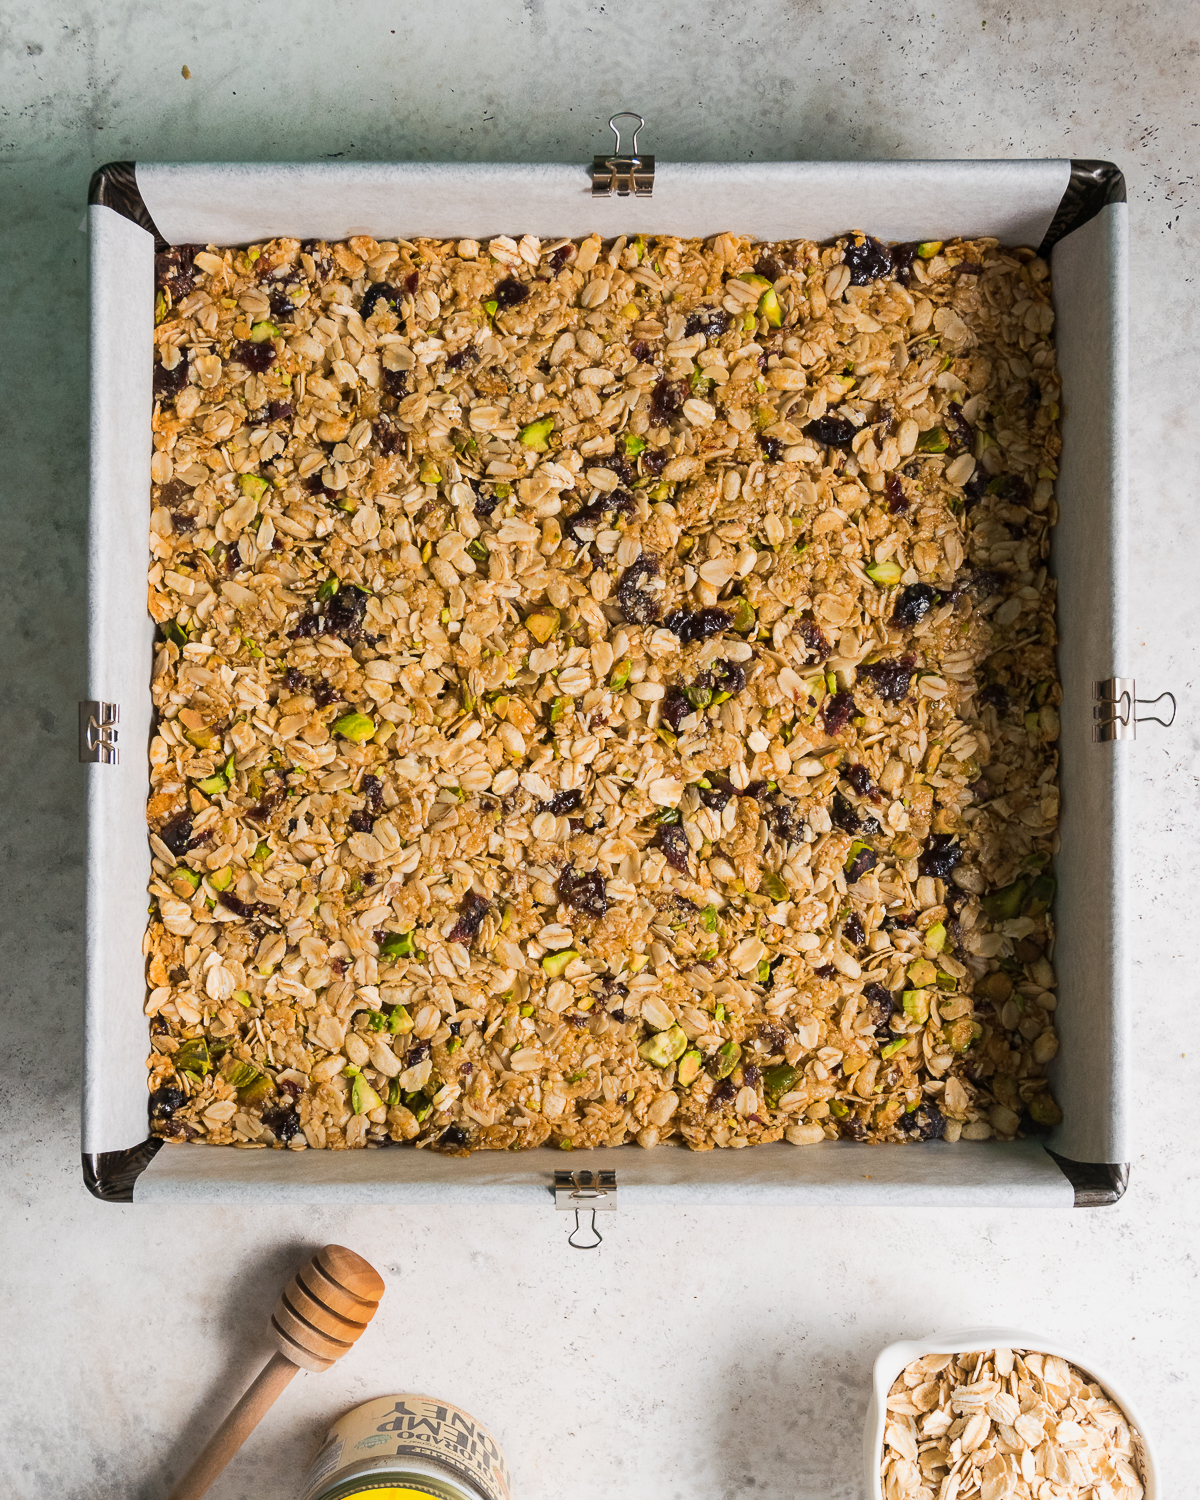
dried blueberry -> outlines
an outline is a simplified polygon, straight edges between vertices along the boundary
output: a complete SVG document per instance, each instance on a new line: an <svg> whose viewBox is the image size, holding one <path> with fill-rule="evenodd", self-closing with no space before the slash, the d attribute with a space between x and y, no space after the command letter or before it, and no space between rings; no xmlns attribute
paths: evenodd
<svg viewBox="0 0 1200 1500"><path fill-rule="evenodd" d="M694 707L679 687L671 687L663 698L660 708L660 718L674 733L678 733L682 720L695 711Z"/></svg>
<svg viewBox="0 0 1200 1500"><path fill-rule="evenodd" d="M382 454L386 456L394 456L406 451L406 436L385 413L374 419L373 430L375 440Z"/></svg>
<svg viewBox="0 0 1200 1500"><path fill-rule="evenodd" d="M686 833L680 824L667 824L659 827L654 842L662 851L667 861L675 870L686 873L688 869L689 843Z"/></svg>
<svg viewBox="0 0 1200 1500"><path fill-rule="evenodd" d="M152 394L157 397L173 398L181 392L188 383L189 363L187 359L181 359L171 371L159 362L153 366Z"/></svg>
<svg viewBox="0 0 1200 1500"><path fill-rule="evenodd" d="M737 1086L733 1083L732 1079L727 1077L716 1084L709 1095L707 1106L709 1110L716 1109L733 1100L737 1092Z"/></svg>
<svg viewBox="0 0 1200 1500"><path fill-rule="evenodd" d="M575 245L568 243L560 246L552 252L549 258L549 263L555 272L561 271L576 254Z"/></svg>
<svg viewBox="0 0 1200 1500"><path fill-rule="evenodd" d="M771 830L784 844L796 843L803 831L804 823L799 803L786 794L778 793L772 799L765 809L766 820Z"/></svg>
<svg viewBox="0 0 1200 1500"><path fill-rule="evenodd" d="M383 784L380 778L367 772L362 778L360 784L360 792L363 797L366 810L375 815L379 814L382 810L382 802Z"/></svg>
<svg viewBox="0 0 1200 1500"><path fill-rule="evenodd" d="M294 1108L281 1105L263 1110L262 1122L273 1133L277 1140L286 1143L293 1139L301 1127L299 1116Z"/></svg>
<svg viewBox="0 0 1200 1500"><path fill-rule="evenodd" d="M731 316L724 308L699 306L689 315L685 324L684 337L689 339L697 334L704 334L709 340L722 336L731 326Z"/></svg>
<svg viewBox="0 0 1200 1500"><path fill-rule="evenodd" d="M856 947L860 947L865 942L866 936L865 928L860 915L856 912L852 912L844 924L842 931L847 940Z"/></svg>
<svg viewBox="0 0 1200 1500"><path fill-rule="evenodd" d="M855 763L846 767L843 774L846 780L857 794L864 797L869 795L875 790L866 766L861 763Z"/></svg>
<svg viewBox="0 0 1200 1500"><path fill-rule="evenodd" d="M484 918L490 909L490 903L472 890L468 890L460 902L457 919L447 938L451 942L457 942L469 948L476 936Z"/></svg>
<svg viewBox="0 0 1200 1500"><path fill-rule="evenodd" d="M830 656L832 647L820 628L813 620L804 619L798 622L795 627L795 633L804 643L808 650L808 661L822 663Z"/></svg>
<svg viewBox="0 0 1200 1500"><path fill-rule="evenodd" d="M884 491L890 515L901 514L908 510L910 503L905 493L899 476L894 473L888 476L885 483Z"/></svg>
<svg viewBox="0 0 1200 1500"><path fill-rule="evenodd" d="M478 355L473 346L469 345L463 349L447 357L445 367L447 371L459 371L478 362Z"/></svg>
<svg viewBox="0 0 1200 1500"><path fill-rule="evenodd" d="M409 372L405 370L389 370L385 368L381 371L381 378L385 393L399 400L406 396Z"/></svg>
<svg viewBox="0 0 1200 1500"><path fill-rule="evenodd" d="M777 258L769 254L763 253L756 262L754 269L756 274L774 283L786 274L786 269Z"/></svg>
<svg viewBox="0 0 1200 1500"><path fill-rule="evenodd" d="M727 785L718 784L707 788L699 787L699 793L701 801L704 806L720 813L730 800L733 793L732 789Z"/></svg>
<svg viewBox="0 0 1200 1500"><path fill-rule="evenodd" d="M503 311L517 306L527 300L530 294L530 288L515 278L505 278L496 285L493 296L499 310Z"/></svg>
<svg viewBox="0 0 1200 1500"><path fill-rule="evenodd" d="M640 460L645 473L652 476L660 475L670 455L668 451L664 450L648 450L643 453Z"/></svg>
<svg viewBox="0 0 1200 1500"><path fill-rule="evenodd" d="M314 697L317 708L322 708L342 700L340 690L334 687L328 680L323 678L314 688Z"/></svg>
<svg viewBox="0 0 1200 1500"><path fill-rule="evenodd" d="M955 401L948 404L943 421L951 439L950 451L956 455L972 451L974 444L974 431L964 415L961 405Z"/></svg>
<svg viewBox="0 0 1200 1500"><path fill-rule="evenodd" d="M406 1052L404 1060L409 1067L415 1066L429 1057L431 1049L429 1041L423 1040L412 1043Z"/></svg>
<svg viewBox="0 0 1200 1500"><path fill-rule="evenodd" d="M979 693L979 701L982 706L991 706L995 708L998 717L1002 717L1008 712L1010 699L1006 689L1001 683L989 683Z"/></svg>
<svg viewBox="0 0 1200 1500"><path fill-rule="evenodd" d="M308 678L295 667L289 667L284 678L284 683L291 694L297 694L303 691L308 685Z"/></svg>
<svg viewBox="0 0 1200 1500"><path fill-rule="evenodd" d="M643 553L623 572L617 588L617 600L626 622L636 624L645 624L657 621L661 610L658 601L649 591L642 588L643 581L657 577L659 572L658 558L651 554Z"/></svg>
<svg viewBox="0 0 1200 1500"><path fill-rule="evenodd" d="M839 792L834 795L831 811L831 819L835 827L845 832L854 833L859 831L861 821L856 808L849 801L845 796Z"/></svg>
<svg viewBox="0 0 1200 1500"><path fill-rule="evenodd" d="M760 435L758 441L760 446L768 458L773 462L779 462L783 460L784 454L784 445L780 439Z"/></svg>
<svg viewBox="0 0 1200 1500"><path fill-rule="evenodd" d="M541 803L541 810L550 812L556 816L563 816L579 808L582 803L582 792L576 788L559 791L548 800Z"/></svg>
<svg viewBox="0 0 1200 1500"><path fill-rule="evenodd" d="M961 860L964 852L960 844L954 841L951 834L934 834L919 859L919 871L921 875L944 879L948 878Z"/></svg>
<svg viewBox="0 0 1200 1500"><path fill-rule="evenodd" d="M245 817L250 821L263 825L267 822L277 807L285 800L286 794L284 788L278 786L267 791L259 802L245 812Z"/></svg>
<svg viewBox="0 0 1200 1500"><path fill-rule="evenodd" d="M348 643L360 638L368 594L354 585L343 585L329 598L314 597L310 602L308 612L290 634L292 639L332 635L338 636Z"/></svg>
<svg viewBox="0 0 1200 1500"><path fill-rule="evenodd" d="M557 891L560 901L583 915L598 918L603 916L607 909L607 897L604 878L600 871L578 872L572 867L568 866L560 873Z"/></svg>
<svg viewBox="0 0 1200 1500"><path fill-rule="evenodd" d="M870 682L876 694L885 702L898 702L908 694L916 663L914 655L906 654L899 658L860 665L858 669L858 676Z"/></svg>
<svg viewBox="0 0 1200 1500"><path fill-rule="evenodd" d="M404 292L400 287L383 283L375 283L368 286L363 295L358 314L364 322L383 306L384 310L392 312L399 318L401 314L401 309Z"/></svg>
<svg viewBox="0 0 1200 1500"><path fill-rule="evenodd" d="M822 706L822 715L827 733L832 736L843 730L858 710L852 695L845 691L841 691L826 698Z"/></svg>
<svg viewBox="0 0 1200 1500"><path fill-rule="evenodd" d="M746 673L744 667L739 663L721 659L716 662L711 669L712 686L715 694L726 693L732 696L742 692L746 686Z"/></svg>
<svg viewBox="0 0 1200 1500"><path fill-rule="evenodd" d="M928 584L917 583L906 586L897 597L892 618L894 624L901 627L912 627L921 621L938 598L937 591Z"/></svg>
<svg viewBox="0 0 1200 1500"><path fill-rule="evenodd" d="M896 1009L892 994L881 984L875 982L865 985L862 993L864 1003L860 1014L874 1026L877 1034L885 1030L892 1015Z"/></svg>
<svg viewBox="0 0 1200 1500"><path fill-rule="evenodd" d="M897 1128L912 1139L921 1141L943 1138L947 1124L945 1118L936 1105L929 1101L924 1101L913 1110L903 1114L897 1122Z"/></svg>
<svg viewBox="0 0 1200 1500"><path fill-rule="evenodd" d="M908 285L911 279L913 262L917 258L919 243L918 241L895 244L890 247L893 274L903 285Z"/></svg>
<svg viewBox="0 0 1200 1500"><path fill-rule="evenodd" d="M191 843L193 827L193 817L189 811L184 811L169 820L159 831L159 837L177 859L187 851Z"/></svg>
<svg viewBox="0 0 1200 1500"><path fill-rule="evenodd" d="M977 465L971 477L963 487L964 503L964 509L968 514L985 496L989 480L988 472L981 465Z"/></svg>
<svg viewBox="0 0 1200 1500"><path fill-rule="evenodd" d="M810 421L804 429L805 434L815 442L825 446L848 449L859 429L848 419L827 415Z"/></svg>
<svg viewBox="0 0 1200 1500"><path fill-rule="evenodd" d="M437 1144L439 1148L453 1149L458 1150L467 1146L470 1138L467 1131L461 1125L451 1124L442 1134L439 1138Z"/></svg>
<svg viewBox="0 0 1200 1500"><path fill-rule="evenodd" d="M181 1089L165 1086L152 1091L149 1098L149 1116L152 1121L162 1121L169 1120L177 1110L183 1108L187 1102L187 1096Z"/></svg>
<svg viewBox="0 0 1200 1500"><path fill-rule="evenodd" d="M490 517L499 502L499 495L494 491L486 493L480 489L477 482L472 482L472 487L475 492L475 498L473 508L475 516L484 519Z"/></svg>
<svg viewBox="0 0 1200 1500"><path fill-rule="evenodd" d="M650 407L650 420L653 425L660 426L666 423L673 414L681 408L688 395L688 383L684 380L673 381L663 378L655 386L652 393Z"/></svg>
<svg viewBox="0 0 1200 1500"><path fill-rule="evenodd" d="M844 249L843 261L850 269L850 284L857 286L865 285L890 274L893 266L892 256L887 246L872 236L855 237Z"/></svg>
<svg viewBox="0 0 1200 1500"><path fill-rule="evenodd" d="M857 851L845 870L845 877L848 883L853 884L878 865L878 855L869 848L865 847ZM873 831L878 832L878 826L872 818L869 822L875 825ZM869 831L864 827L863 832Z"/></svg>
<svg viewBox="0 0 1200 1500"><path fill-rule="evenodd" d="M631 353L638 363L653 362L653 352L649 343L644 340L637 340L631 347Z"/></svg>

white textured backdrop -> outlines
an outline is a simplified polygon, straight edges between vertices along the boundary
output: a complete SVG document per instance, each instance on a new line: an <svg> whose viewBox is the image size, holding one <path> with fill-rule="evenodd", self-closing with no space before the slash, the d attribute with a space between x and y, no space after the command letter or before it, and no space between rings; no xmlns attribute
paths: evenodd
<svg viewBox="0 0 1200 1500"><path fill-rule="evenodd" d="M507 1447L520 1499L860 1500L860 1434L871 1359L893 1337L975 1320L1041 1326L1120 1371L1154 1422L1169 1496L1194 1494L1194 1367L1200 1324L1195 1113L1198 991L1193 958L1198 837L1196 716L1198 411L1197 317L1200 11L1192 4L1015 3L764 0L742 5L515 0L322 4L292 0L32 5L0 0L0 385L0 595L5 647L0 669L3 1031L0 1035L0 1294L8 1355L0 1371L0 1493L18 1500L161 1497L266 1351L266 1313L297 1259L326 1238L352 1244L386 1270L390 1288L377 1321L344 1365L297 1382L212 1493L215 1500L290 1500L328 1418L352 1402L407 1387L447 1395L491 1425ZM563 1217L549 1211L203 1211L99 1205L80 1186L77 1139L82 923L82 775L75 764L74 703L84 690L85 241L76 233L91 168L109 159L585 159L607 145L606 116L624 106L649 116L642 147L671 160L1072 155L1116 160L1129 180L1132 253L1131 667L1145 690L1180 693L1180 722L1124 748L1137 766L1133 840L1138 1142L1128 1195L1117 1208L1092 1212L619 1212L595 1255L568 1251Z"/></svg>

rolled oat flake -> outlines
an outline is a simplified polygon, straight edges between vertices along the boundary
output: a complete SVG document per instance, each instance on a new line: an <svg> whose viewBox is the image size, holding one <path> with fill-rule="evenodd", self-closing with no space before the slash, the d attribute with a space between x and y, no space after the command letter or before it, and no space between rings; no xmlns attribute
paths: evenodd
<svg viewBox="0 0 1200 1500"><path fill-rule="evenodd" d="M510 1478L504 1455L493 1436L478 1422L452 1403L422 1395L407 1393L373 1400L349 1410L333 1424L306 1478L300 1500L478 1500L510 1500Z"/></svg>

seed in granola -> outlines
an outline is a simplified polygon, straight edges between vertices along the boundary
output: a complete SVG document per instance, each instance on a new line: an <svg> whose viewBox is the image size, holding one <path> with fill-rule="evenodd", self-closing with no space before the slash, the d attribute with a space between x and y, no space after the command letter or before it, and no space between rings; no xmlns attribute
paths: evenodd
<svg viewBox="0 0 1200 1500"><path fill-rule="evenodd" d="M652 623L659 618L660 608L658 601L651 593L641 587L643 581L657 577L660 571L658 558L652 554L643 552L623 573L617 588L617 600L627 623L640 624Z"/></svg>
<svg viewBox="0 0 1200 1500"><path fill-rule="evenodd" d="M887 246L871 236L855 236L844 250L843 261L850 269L850 285L862 286L886 276L892 271L893 263L892 256Z"/></svg>
<svg viewBox="0 0 1200 1500"><path fill-rule="evenodd" d="M557 892L561 902L586 916L603 917L608 907L604 876L597 870L579 873L573 866L568 866L561 872L557 885Z"/></svg>
<svg viewBox="0 0 1200 1500"><path fill-rule="evenodd" d="M686 873L688 868L689 843L685 830L680 825L664 825L659 827L655 840L656 845L661 849L668 863L679 872Z"/></svg>
<svg viewBox="0 0 1200 1500"><path fill-rule="evenodd" d="M446 940L456 942L469 948L478 932L484 918L491 907L489 902L472 890L468 890L460 902L457 919Z"/></svg>
<svg viewBox="0 0 1200 1500"><path fill-rule="evenodd" d="M961 862L964 852L960 843L955 842L952 834L933 834L928 844L919 859L919 868L922 875L943 879L948 879L954 868Z"/></svg>
<svg viewBox="0 0 1200 1500"><path fill-rule="evenodd" d="M946 1126L946 1118L934 1103L924 1099L916 1108L900 1116L896 1128L913 1139L918 1140L940 1139L944 1137Z"/></svg>
<svg viewBox="0 0 1200 1500"><path fill-rule="evenodd" d="M908 694L916 662L914 655L906 654L898 658L859 665L858 676L870 682L877 696L885 702L898 702Z"/></svg>
<svg viewBox="0 0 1200 1500"><path fill-rule="evenodd" d="M852 695L846 691L840 691L826 698L822 706L822 715L828 735L835 735L842 731L858 711Z"/></svg>
<svg viewBox="0 0 1200 1500"><path fill-rule="evenodd" d="M849 448L859 429L850 420L830 415L825 415L808 423L804 429L805 434L815 442L828 447Z"/></svg>
<svg viewBox="0 0 1200 1500"><path fill-rule="evenodd" d="M928 612L937 599L937 591L928 584L918 583L906 586L898 596L893 610L892 621L895 625L902 627L910 627L920 622Z"/></svg>
<svg viewBox="0 0 1200 1500"><path fill-rule="evenodd" d="M904 513L909 509L910 503L905 493L899 476L894 473L887 476L885 483L884 492L887 500L889 513L895 515Z"/></svg>
<svg viewBox="0 0 1200 1500"><path fill-rule="evenodd" d="M530 292L529 286L514 278L505 278L496 284L493 295L500 311L508 310L519 305L528 299Z"/></svg>
<svg viewBox="0 0 1200 1500"><path fill-rule="evenodd" d="M655 386L652 393L649 413L651 424L658 426L666 424L674 413L681 409L689 393L687 380L670 380L664 377Z"/></svg>

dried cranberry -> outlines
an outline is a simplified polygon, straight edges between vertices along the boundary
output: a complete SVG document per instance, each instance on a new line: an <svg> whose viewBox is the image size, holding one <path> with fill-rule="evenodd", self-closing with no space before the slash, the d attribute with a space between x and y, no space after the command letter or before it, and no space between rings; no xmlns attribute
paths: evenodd
<svg viewBox="0 0 1200 1500"><path fill-rule="evenodd" d="M818 977L825 980L832 979L837 972L833 964L829 963L814 968L814 974Z"/></svg>
<svg viewBox="0 0 1200 1500"><path fill-rule="evenodd" d="M285 800L286 794L284 788L278 786L267 791L259 802L245 812L245 816L248 820L262 825L267 822L277 807Z"/></svg>
<svg viewBox="0 0 1200 1500"><path fill-rule="evenodd" d="M693 706L680 688L674 686L669 688L660 705L660 718L674 733L678 733L683 719L695 711Z"/></svg>
<svg viewBox="0 0 1200 1500"><path fill-rule="evenodd" d="M218 895L218 901L229 910L244 919L250 919L258 915L272 913L273 909L262 903L255 903L247 902L238 897L230 891L220 891Z"/></svg>
<svg viewBox="0 0 1200 1500"><path fill-rule="evenodd" d="M858 676L870 682L877 696L886 702L898 702L908 694L916 663L914 655L906 654L899 658L860 665L858 669Z"/></svg>
<svg viewBox="0 0 1200 1500"><path fill-rule="evenodd" d="M301 243L301 251L312 259L314 263L314 273L319 283L323 284L328 281L333 273L333 263L331 254L327 243L321 240L308 240Z"/></svg>
<svg viewBox="0 0 1200 1500"><path fill-rule="evenodd" d="M980 264L968 261L962 261L955 267L956 273L959 277L966 276L977 276L982 274L984 268Z"/></svg>
<svg viewBox="0 0 1200 1500"><path fill-rule="evenodd" d="M335 687L327 679L323 679L314 687L314 697L317 708L323 708L342 700L340 690Z"/></svg>
<svg viewBox="0 0 1200 1500"><path fill-rule="evenodd" d="M473 346L469 345L463 349L448 356L445 362L446 371L459 371L470 365L478 363L478 354Z"/></svg>
<svg viewBox="0 0 1200 1500"><path fill-rule="evenodd" d="M733 696L745 690L747 678L744 667L739 663L721 659L716 662L711 669L711 677L714 693L726 693Z"/></svg>
<svg viewBox="0 0 1200 1500"><path fill-rule="evenodd" d="M385 393L399 400L406 396L409 372L405 370L389 370L385 368L381 371L381 378Z"/></svg>
<svg viewBox="0 0 1200 1500"><path fill-rule="evenodd" d="M909 507L910 503L905 493L899 476L894 473L888 476L885 482L884 492L886 497L890 514L903 514Z"/></svg>
<svg viewBox="0 0 1200 1500"><path fill-rule="evenodd" d="M284 684L292 694L298 694L308 686L308 678L295 667L289 667L284 679Z"/></svg>
<svg viewBox="0 0 1200 1500"><path fill-rule="evenodd" d="M295 272L289 274L281 281L273 283L267 290L269 306L272 316L282 322L286 321L294 315L296 308L288 289L299 282L302 278Z"/></svg>
<svg viewBox="0 0 1200 1500"><path fill-rule="evenodd" d="M247 340L238 341L232 348L230 358L244 366L248 370L257 374L265 373L277 359L276 352L273 343L268 339L258 343Z"/></svg>
<svg viewBox="0 0 1200 1500"><path fill-rule="evenodd" d="M764 808L764 815L771 830L781 842L788 844L796 842L803 831L804 825L799 803L785 794L778 792Z"/></svg>
<svg viewBox="0 0 1200 1500"><path fill-rule="evenodd" d="M921 875L944 879L948 878L962 859L964 851L959 843L954 842L952 834L934 834L919 859L919 871Z"/></svg>
<svg viewBox="0 0 1200 1500"><path fill-rule="evenodd" d="M923 619L938 598L937 591L928 584L917 583L906 586L897 597L891 621L899 627L912 627Z"/></svg>
<svg viewBox="0 0 1200 1500"><path fill-rule="evenodd" d="M439 1138L437 1144L438 1148L459 1149L467 1146L470 1138L468 1132L460 1125L451 1123Z"/></svg>
<svg viewBox="0 0 1200 1500"><path fill-rule="evenodd" d="M475 515L481 519L485 519L491 516L499 502L499 496L494 490L489 493L484 493L476 481L472 481L471 486L475 493L475 498L473 508Z"/></svg>
<svg viewBox="0 0 1200 1500"><path fill-rule="evenodd" d="M913 1110L902 1115L897 1122L897 1128L912 1139L921 1141L941 1138L945 1135L946 1119L936 1105L928 1101L924 1101Z"/></svg>
<svg viewBox="0 0 1200 1500"><path fill-rule="evenodd" d="M225 551L224 564L226 572L233 574L243 566L240 551L237 542L232 542Z"/></svg>
<svg viewBox="0 0 1200 1500"><path fill-rule="evenodd" d="M383 306L384 310L393 312L399 319L404 293L400 287L380 282L369 285L363 295L358 314L364 322Z"/></svg>
<svg viewBox="0 0 1200 1500"><path fill-rule="evenodd" d="M784 454L784 444L780 439L760 435L758 441L760 446L768 458L774 462L782 461Z"/></svg>
<svg viewBox="0 0 1200 1500"><path fill-rule="evenodd" d="M405 1062L410 1067L414 1066L423 1061L430 1056L431 1047L429 1041L415 1041L408 1049L405 1055Z"/></svg>
<svg viewBox="0 0 1200 1500"><path fill-rule="evenodd" d="M855 763L845 767L843 774L846 780L857 794L864 797L870 795L874 789L867 767L861 763Z"/></svg>
<svg viewBox="0 0 1200 1500"><path fill-rule="evenodd" d="M774 283L781 279L786 273L786 269L775 256L763 253L757 260L754 267L755 273Z"/></svg>
<svg viewBox="0 0 1200 1500"><path fill-rule="evenodd" d="M720 813L730 800L733 794L732 789L727 785L716 785L709 788L698 788L701 801L704 806Z"/></svg>
<svg viewBox="0 0 1200 1500"><path fill-rule="evenodd" d="M863 993L864 1006L861 1013L874 1027L877 1034L884 1030L896 1009L892 994L881 984L874 982L864 986Z"/></svg>
<svg viewBox="0 0 1200 1500"><path fill-rule="evenodd" d="M291 420L294 415L294 409L292 403L284 401L272 401L268 403L267 412L268 422L272 423Z"/></svg>
<svg viewBox="0 0 1200 1500"><path fill-rule="evenodd" d="M844 924L842 931L847 940L856 947L860 947L865 942L866 936L865 928L860 915L856 912L852 912Z"/></svg>
<svg viewBox="0 0 1200 1500"><path fill-rule="evenodd" d="M867 1124L856 1115L849 1115L838 1123L839 1133L842 1138L853 1141L865 1141L868 1134Z"/></svg>
<svg viewBox="0 0 1200 1500"><path fill-rule="evenodd" d="M169 820L159 831L159 837L177 860L187 851L191 843L193 827L193 815L188 811L184 811Z"/></svg>
<svg viewBox="0 0 1200 1500"><path fill-rule="evenodd" d="M472 890L468 890L460 902L457 921L448 936L448 941L470 946L477 934L484 918L490 909L490 903Z"/></svg>
<svg viewBox="0 0 1200 1500"><path fill-rule="evenodd" d="M514 278L506 278L498 282L494 290L494 299L500 312L517 306L527 300L530 294L530 288L525 284Z"/></svg>
<svg viewBox="0 0 1200 1500"><path fill-rule="evenodd" d="M826 446L848 449L859 429L847 419L826 415L808 423L804 429L805 434L821 445Z"/></svg>
<svg viewBox="0 0 1200 1500"><path fill-rule="evenodd" d="M661 610L658 601L649 591L642 588L643 581L657 577L659 573L659 561L653 554L642 553L623 573L617 587L617 600L626 622L636 624L645 624L657 621Z"/></svg>
<svg viewBox="0 0 1200 1500"><path fill-rule="evenodd" d="M561 271L575 256L576 250L574 244L568 243L560 246L552 252L549 258L550 265L555 272Z"/></svg>
<svg viewBox="0 0 1200 1500"><path fill-rule="evenodd" d="M913 263L917 256L919 242L914 241L891 245L890 249L893 273L896 279L907 286L911 280Z"/></svg>
<svg viewBox="0 0 1200 1500"><path fill-rule="evenodd" d="M999 683L992 683L985 686L979 694L980 705L994 707L999 717L1003 717L1009 710L1009 696L1005 687Z"/></svg>
<svg viewBox="0 0 1200 1500"><path fill-rule="evenodd" d="M200 273L194 263L194 256L205 247L195 244L173 245L155 256L155 271L156 285L169 291L174 302L178 303L191 292Z"/></svg>
<svg viewBox="0 0 1200 1500"><path fill-rule="evenodd" d="M262 1111L262 1123L273 1133L277 1140L286 1143L293 1139L301 1128L299 1116L294 1107L280 1105Z"/></svg>
<svg viewBox="0 0 1200 1500"><path fill-rule="evenodd" d="M156 363L153 368L152 390L155 397L173 398L178 395L188 383L189 363L185 357L179 361L171 371L160 363Z"/></svg>
<svg viewBox="0 0 1200 1500"><path fill-rule="evenodd" d="M845 870L845 877L848 883L854 884L878 864L878 855L869 848L864 847L856 852L853 858ZM878 831L878 824L872 819L868 821L876 825L873 831Z"/></svg>
<svg viewBox="0 0 1200 1500"><path fill-rule="evenodd" d="M709 1096L707 1106L709 1110L716 1109L733 1100L737 1092L737 1088L730 1078L725 1078L716 1083Z"/></svg>
<svg viewBox="0 0 1200 1500"><path fill-rule="evenodd" d="M174 1115L175 1111L184 1107L187 1102L187 1095L181 1090L167 1085L153 1091L149 1097L149 1116L152 1121L167 1121Z"/></svg>
<svg viewBox="0 0 1200 1500"><path fill-rule="evenodd" d="M950 402L946 410L944 423L951 440L950 450L954 455L970 452L974 445L974 431L964 415L961 405L956 402Z"/></svg>
<svg viewBox="0 0 1200 1500"><path fill-rule="evenodd" d="M632 344L630 352L638 363L647 363L653 361L653 352L649 343L644 340L638 340Z"/></svg>
<svg viewBox="0 0 1200 1500"><path fill-rule="evenodd" d="M820 663L825 661L831 653L831 646L820 627L812 620L805 619L798 622L795 627L795 632L809 650L807 660Z"/></svg>
<svg viewBox="0 0 1200 1500"><path fill-rule="evenodd" d="M686 833L680 825L676 824L660 825L655 838L655 843L662 851L668 863L676 870L683 873L687 872L690 847Z"/></svg>
<svg viewBox="0 0 1200 1500"><path fill-rule="evenodd" d="M363 797L366 810L376 815L382 811L382 801L383 785L381 779L367 772L362 778L360 784L360 791Z"/></svg>
<svg viewBox="0 0 1200 1500"><path fill-rule="evenodd" d="M688 383L684 380L673 381L663 378L655 386L652 393L650 407L650 420L656 427L666 423L672 415L682 407L688 393Z"/></svg>
<svg viewBox="0 0 1200 1500"><path fill-rule="evenodd" d="M392 421L386 414L382 414L374 420L373 429L375 440L382 454L386 456L394 456L406 451L406 436Z"/></svg>
<svg viewBox="0 0 1200 1500"><path fill-rule="evenodd" d="M677 634L682 642L687 643L706 640L729 629L732 623L732 617L727 611L711 605L696 612L673 611L664 622L667 628Z"/></svg>
<svg viewBox="0 0 1200 1500"><path fill-rule="evenodd" d="M832 736L842 731L858 711L855 701L849 692L841 691L826 698L822 706L822 715L827 733Z"/></svg>
<svg viewBox="0 0 1200 1500"><path fill-rule="evenodd" d="M368 594L354 585L343 585L328 599L313 598L310 602L308 612L290 634L291 639L335 635L348 642L358 639L361 634Z"/></svg>
<svg viewBox="0 0 1200 1500"><path fill-rule="evenodd" d="M849 801L845 796L839 792L834 795L831 812L831 819L835 827L845 832L854 833L859 831L861 821L856 808Z"/></svg>
<svg viewBox="0 0 1200 1500"><path fill-rule="evenodd" d="M569 865L559 875L557 893L561 902L584 915L598 918L603 916L607 909L607 895L603 876L597 869L590 872L578 872Z"/></svg>
<svg viewBox="0 0 1200 1500"><path fill-rule="evenodd" d="M714 308L702 306L695 309L688 316L685 326L684 337L689 338L701 333L711 340L719 337L729 330L731 323L730 314L721 307Z"/></svg>
<svg viewBox="0 0 1200 1500"><path fill-rule="evenodd" d="M865 285L890 274L893 266L892 256L887 246L873 237L865 236L851 241L844 250L843 261L850 269L850 284L857 286Z"/></svg>
<svg viewBox="0 0 1200 1500"><path fill-rule="evenodd" d="M177 511L173 517L173 529L180 534L188 534L196 530L196 517Z"/></svg>
<svg viewBox="0 0 1200 1500"><path fill-rule="evenodd" d="M540 806L541 810L550 812L557 816L563 816L579 808L582 803L582 792L578 789L568 789L557 792L552 798L542 802Z"/></svg>

